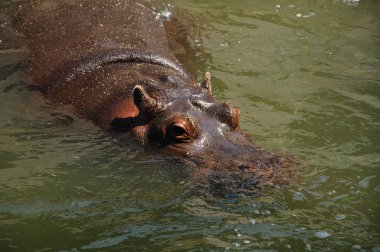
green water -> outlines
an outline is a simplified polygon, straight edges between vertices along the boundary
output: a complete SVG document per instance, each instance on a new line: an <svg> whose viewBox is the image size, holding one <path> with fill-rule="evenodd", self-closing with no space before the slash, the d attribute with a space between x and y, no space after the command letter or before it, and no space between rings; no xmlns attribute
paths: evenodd
<svg viewBox="0 0 380 252"><path fill-rule="evenodd" d="M0 29L0 251L226 251L380 251L380 3L376 0L335 0L261 1L245 0L226 1L176 0L161 6L162 10L179 7L184 11L183 18L194 35L190 37L196 56L189 64L198 79L205 70L212 72L214 93L218 100L229 101L241 108L241 127L265 148L290 153L303 162L304 171L301 177L293 181L289 187L271 190L258 197L243 195L236 197L213 197L195 188L187 177L180 172L181 164L143 148L138 143L117 141L114 136L66 113L45 101L39 93L31 91L23 84L22 67L18 62L26 50L15 40L9 45L9 23L1 20Z"/></svg>

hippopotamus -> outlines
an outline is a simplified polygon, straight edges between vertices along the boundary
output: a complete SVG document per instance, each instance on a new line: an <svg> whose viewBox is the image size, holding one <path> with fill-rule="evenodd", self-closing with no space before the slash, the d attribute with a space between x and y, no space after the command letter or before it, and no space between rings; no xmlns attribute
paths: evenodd
<svg viewBox="0 0 380 252"><path fill-rule="evenodd" d="M127 133L144 145L156 146L157 151L183 159L193 172L193 176L206 178L216 189L228 183L235 188L256 188L262 185L282 183L291 177L295 161L291 156L269 152L255 144L240 128L240 110L227 102L217 102L213 96L210 73L207 72L199 82L188 73L177 58L168 32L171 23L146 3L126 0L65 0L61 1L47 0L19 3L13 19L16 27L23 35L30 52L28 64L33 81L30 85L41 92L53 103L64 106L73 113L107 130L115 130Z"/></svg>

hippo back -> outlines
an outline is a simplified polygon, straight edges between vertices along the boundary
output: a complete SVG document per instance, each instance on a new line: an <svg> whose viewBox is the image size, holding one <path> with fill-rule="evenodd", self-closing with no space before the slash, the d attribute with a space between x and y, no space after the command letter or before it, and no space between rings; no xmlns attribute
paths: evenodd
<svg viewBox="0 0 380 252"><path fill-rule="evenodd" d="M23 6L18 15L17 20L18 25L26 37L28 45L32 53L31 62L35 85L43 85L49 78L51 73L64 65L90 55L96 55L116 49L132 49L153 51L174 61L176 60L169 49L162 23L151 9L133 1L121 1L113 0L101 1L97 0L73 1L59 1L49 0Z"/></svg>

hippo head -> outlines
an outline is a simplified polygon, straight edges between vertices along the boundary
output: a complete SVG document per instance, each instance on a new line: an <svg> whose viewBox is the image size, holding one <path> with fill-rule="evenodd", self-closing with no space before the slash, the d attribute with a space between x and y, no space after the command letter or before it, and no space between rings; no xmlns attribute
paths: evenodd
<svg viewBox="0 0 380 252"><path fill-rule="evenodd" d="M138 139L143 143L154 143L169 152L186 157L186 162L191 164L192 169L195 178L206 178L217 191L227 187L246 191L264 184L276 184L281 183L291 176L290 168L294 163L292 158L267 152L253 143L249 137L241 131L239 126L240 110L229 103L216 102L212 95L210 79L210 74L206 73L204 80L201 84L184 85L184 80L175 76L166 77L164 82L169 83L170 88L157 88L163 83L152 83L148 85L136 85L132 91L134 102L139 111L138 116L131 118L115 118L111 125L127 129Z"/></svg>

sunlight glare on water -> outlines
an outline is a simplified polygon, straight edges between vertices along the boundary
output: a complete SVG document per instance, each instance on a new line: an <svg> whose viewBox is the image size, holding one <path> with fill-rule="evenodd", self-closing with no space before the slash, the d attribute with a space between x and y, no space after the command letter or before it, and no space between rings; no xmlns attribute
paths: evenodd
<svg viewBox="0 0 380 252"><path fill-rule="evenodd" d="M380 6L377 0L329 0L325 1L299 0L292 1L242 0L233 1L171 0L156 5L156 12L162 17L173 19L179 14L194 57L183 63L199 81L206 70L212 73L213 93L219 101L229 101L241 109L241 128L265 149L292 154L302 162L302 174L287 187L270 189L257 196L243 195L230 195L216 197L194 186L183 170L183 164L142 147L136 142L117 141L115 135L104 131L47 102L42 96L26 87L20 60L27 54L27 50L11 28L10 22L1 16L0 25L0 251L130 251L139 250L166 251L191 250L222 251L227 250L260 251L380 251L380 173L380 50L379 46ZM2 7L8 1L0 1Z"/></svg>

